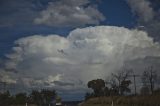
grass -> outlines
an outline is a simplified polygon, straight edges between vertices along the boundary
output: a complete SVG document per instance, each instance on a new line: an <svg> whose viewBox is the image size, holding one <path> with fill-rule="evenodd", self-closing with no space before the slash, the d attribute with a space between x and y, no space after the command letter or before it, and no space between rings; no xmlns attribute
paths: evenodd
<svg viewBox="0 0 160 106"><path fill-rule="evenodd" d="M147 96L122 96L106 97L102 97L92 98L83 103L81 106L111 106L112 102L113 99L114 105L115 106L160 106L160 95L152 95L154 96L149 95Z"/></svg>
<svg viewBox="0 0 160 106"><path fill-rule="evenodd" d="M28 104L27 106L36 106L38 105ZM25 106L27 105L10 105L13 106Z"/></svg>

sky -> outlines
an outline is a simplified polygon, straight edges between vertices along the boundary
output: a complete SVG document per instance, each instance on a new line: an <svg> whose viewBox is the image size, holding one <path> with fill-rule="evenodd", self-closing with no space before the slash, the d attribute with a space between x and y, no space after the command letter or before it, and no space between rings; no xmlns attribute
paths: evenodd
<svg viewBox="0 0 160 106"><path fill-rule="evenodd" d="M79 100L83 99L85 93L89 90L86 85L88 81L99 78L105 79L111 75L109 74L116 72L125 66L134 70L134 73L140 74L148 67L152 65L159 75L160 65L159 67L160 59L160 1L158 0L13 0L0 0L0 77L0 81L8 84L8 89L15 93L18 92L28 92L34 89L40 89L44 88L51 89L55 88L59 95L61 95L64 100Z"/></svg>

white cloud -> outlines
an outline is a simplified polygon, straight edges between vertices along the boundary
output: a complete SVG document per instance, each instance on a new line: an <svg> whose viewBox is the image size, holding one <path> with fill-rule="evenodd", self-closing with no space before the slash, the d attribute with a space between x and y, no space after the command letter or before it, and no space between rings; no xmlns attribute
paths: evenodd
<svg viewBox="0 0 160 106"><path fill-rule="evenodd" d="M5 72L3 69L0 69L0 82L2 82L8 84L14 84L18 81L16 81L17 79L12 77L13 74L9 72Z"/></svg>
<svg viewBox="0 0 160 106"><path fill-rule="evenodd" d="M137 24L137 28L141 30L145 30L148 34L149 36L153 37L155 41L160 41L159 31L160 29L160 17L159 17L160 15L159 10L155 9L159 4L160 3L159 1L143 0L126 0L129 5L131 8L134 14L138 15L137 22L138 22ZM141 27L142 26L144 27Z"/></svg>
<svg viewBox="0 0 160 106"><path fill-rule="evenodd" d="M133 12L134 12L138 15L141 20L142 22L142 20L146 22L147 22L153 19L155 14L153 8L151 7L151 3L147 0L126 0L130 6Z"/></svg>
<svg viewBox="0 0 160 106"><path fill-rule="evenodd" d="M38 24L42 24L51 26L60 27L68 27L84 26L88 24L99 24L99 22L104 20L105 18L102 13L99 12L96 7L91 5L89 1L90 0L80 0L82 1L76 0L61 0L54 2L50 2L47 8L46 9L41 11L40 16L41 17L37 17L34 21L34 23Z"/></svg>
<svg viewBox="0 0 160 106"><path fill-rule="evenodd" d="M48 76L48 79L44 82L50 83L48 84L53 83L56 81L60 81L62 76L61 74L57 74L56 76L50 76L52 75Z"/></svg>
<svg viewBox="0 0 160 106"><path fill-rule="evenodd" d="M14 64L14 68L18 71L17 76L21 77L22 79L26 78L30 78L39 84L36 86L45 85L46 82L49 86L53 86L58 89L63 90L68 90L72 91L74 89L75 91L79 89L86 90L85 84L90 80L97 78L104 78L110 75L110 73L120 69L127 61L133 61L137 59L142 59L145 65L145 57L160 57L160 43L154 42L152 38L148 36L146 32L136 30L132 30L125 28L121 27L107 26L97 26L95 27L90 27L79 29L74 30L65 38L58 35L50 35L46 36L40 35L36 35L19 39L15 42L17 46L13 48L13 53L8 55L9 59L6 64L6 68L11 68L12 64Z"/></svg>

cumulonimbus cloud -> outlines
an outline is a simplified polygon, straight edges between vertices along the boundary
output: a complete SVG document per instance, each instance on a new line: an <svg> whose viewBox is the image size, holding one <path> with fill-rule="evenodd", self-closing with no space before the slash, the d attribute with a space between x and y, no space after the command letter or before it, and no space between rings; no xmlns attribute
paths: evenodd
<svg viewBox="0 0 160 106"><path fill-rule="evenodd" d="M6 68L10 69L9 68L17 70L17 76L21 77L23 84L27 83L27 86L41 86L45 86L54 87L58 89L65 90L71 90L76 89L84 91L86 87L85 84L90 80L97 78L104 78L104 79L112 73L118 70L123 67L126 62L137 60L141 60L144 65L145 63L146 57L160 57L160 45L158 42L154 42L152 38L148 36L146 32L124 28L125 27L103 26L97 26L95 27L90 27L79 29L72 30L67 37L63 37L58 35L50 35L46 36L40 35L35 35L28 37L22 38L15 41L16 46L13 48L13 52L7 55L8 59L6 63ZM133 67L137 62L130 62ZM142 66L137 66L140 68Z"/></svg>

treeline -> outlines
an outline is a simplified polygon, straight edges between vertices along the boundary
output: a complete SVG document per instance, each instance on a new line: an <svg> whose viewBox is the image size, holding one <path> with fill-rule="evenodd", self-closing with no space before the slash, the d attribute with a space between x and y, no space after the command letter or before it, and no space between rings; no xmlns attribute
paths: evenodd
<svg viewBox="0 0 160 106"><path fill-rule="evenodd" d="M160 96L160 88L155 88L155 85L158 81L159 83L157 73L154 69L153 71L153 67L148 67L143 73L142 75L135 75L132 70L129 70L125 69L116 73L112 73L110 78L108 80L98 79L92 80L88 82L88 88L90 88L94 91L91 93L86 93L85 98L87 101L90 98L96 97L107 96L116 96L133 95L150 95L159 94ZM142 84L141 88L140 89L140 93L138 94L137 92L136 81L135 81L137 77L140 77ZM133 86L134 90L134 94L130 92L132 91L131 90L130 86L131 84L135 85ZM135 79L132 82L131 77Z"/></svg>
<svg viewBox="0 0 160 106"><path fill-rule="evenodd" d="M15 95L11 95L9 91L8 91L1 93L0 94L0 106L9 106L14 105L12 106L17 105L25 105L26 103L29 104L34 104L38 106L49 106L55 98L56 96L56 91L54 90L50 90L44 89L40 91L34 90L29 94L23 93L19 93Z"/></svg>

